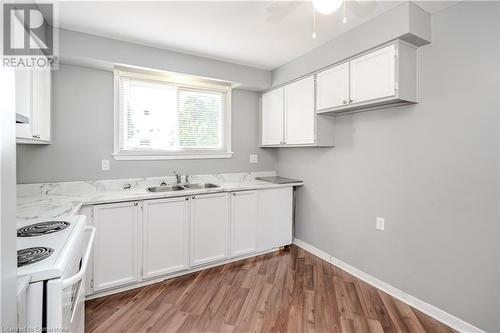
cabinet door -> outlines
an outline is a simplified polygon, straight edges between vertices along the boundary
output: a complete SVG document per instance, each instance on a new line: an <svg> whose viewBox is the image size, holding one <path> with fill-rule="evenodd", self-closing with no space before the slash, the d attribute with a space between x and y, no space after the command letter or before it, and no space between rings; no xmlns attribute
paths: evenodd
<svg viewBox="0 0 500 333"><path fill-rule="evenodd" d="M233 192L231 196L231 255L236 256L251 253L256 251L256 238L258 214L258 204L257 191L242 191L240 192Z"/></svg>
<svg viewBox="0 0 500 333"><path fill-rule="evenodd" d="M126 284L135 282L139 280L140 256L140 208L137 203L131 202L100 205L94 206L94 225L96 229L93 266L94 291L97 291Z"/></svg>
<svg viewBox="0 0 500 333"><path fill-rule="evenodd" d="M284 138L284 88L278 88L262 95L261 124L261 141L262 145L277 145L281 144Z"/></svg>
<svg viewBox="0 0 500 333"><path fill-rule="evenodd" d="M258 251L266 251L274 248L291 244L292 242L293 225L292 220L292 210L293 204L291 187L261 190L258 192L259 200L259 215L257 232L258 242Z"/></svg>
<svg viewBox="0 0 500 333"><path fill-rule="evenodd" d="M285 87L285 121L286 125L285 130L285 143L290 145L297 144L313 144L315 141L315 120L314 97L314 77L310 76L293 83Z"/></svg>
<svg viewBox="0 0 500 333"><path fill-rule="evenodd" d="M357 103L396 95L395 94L395 64L396 46L392 44L390 45L353 59L350 62L350 82L351 98L353 103Z"/></svg>
<svg viewBox="0 0 500 333"><path fill-rule="evenodd" d="M50 141L51 137L51 69L39 69L33 71L32 92L32 110L33 117L32 134L34 139L42 141Z"/></svg>
<svg viewBox="0 0 500 333"><path fill-rule="evenodd" d="M349 103L349 61L326 70L317 74L316 87L316 109L318 110L329 109L340 106L345 105Z"/></svg>
<svg viewBox="0 0 500 333"><path fill-rule="evenodd" d="M191 202L191 240L190 249L191 265L200 265L230 257L229 256L230 224L229 223L229 201L227 193L212 194L193 196Z"/></svg>
<svg viewBox="0 0 500 333"><path fill-rule="evenodd" d="M28 117L30 122L26 124L16 124L16 138L27 139L32 139L32 126L33 122L32 107L32 90L33 70L29 69L15 69L15 106L16 112Z"/></svg>
<svg viewBox="0 0 500 333"><path fill-rule="evenodd" d="M188 240L189 236L188 232L189 220L189 197L180 197L177 198L143 201L143 278L149 278L185 269L189 267L188 256Z"/></svg>

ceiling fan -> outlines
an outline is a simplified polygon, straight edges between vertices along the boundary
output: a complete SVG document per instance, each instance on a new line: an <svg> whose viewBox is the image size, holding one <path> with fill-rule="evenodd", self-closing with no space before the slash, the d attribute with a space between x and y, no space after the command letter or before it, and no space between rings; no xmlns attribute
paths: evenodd
<svg viewBox="0 0 500 333"><path fill-rule="evenodd" d="M350 6L348 10L358 17L364 17L371 13L377 5L375 1L325 0L299 1L283 1L278 0L270 2L266 9L267 13L269 14L266 21L275 23L279 22L300 7L311 2L315 13L326 15L332 14L334 12L344 5L344 21L345 19L345 15L346 5Z"/></svg>

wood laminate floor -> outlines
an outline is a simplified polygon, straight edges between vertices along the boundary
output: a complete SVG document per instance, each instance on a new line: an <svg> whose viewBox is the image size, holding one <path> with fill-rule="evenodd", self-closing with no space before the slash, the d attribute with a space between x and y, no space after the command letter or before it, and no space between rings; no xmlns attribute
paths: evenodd
<svg viewBox="0 0 500 333"><path fill-rule="evenodd" d="M209 269L148 286L86 302L86 333L132 332L313 332L454 332L453 330L381 291L295 246L289 249Z"/></svg>

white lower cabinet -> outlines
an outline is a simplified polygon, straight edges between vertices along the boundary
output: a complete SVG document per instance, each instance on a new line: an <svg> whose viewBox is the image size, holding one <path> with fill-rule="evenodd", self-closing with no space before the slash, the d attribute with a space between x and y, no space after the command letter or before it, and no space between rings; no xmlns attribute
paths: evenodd
<svg viewBox="0 0 500 333"><path fill-rule="evenodd" d="M257 251L264 251L283 246L288 245L292 243L293 230L293 212L292 187L284 187L282 188L260 190L258 194L259 198L259 215L257 227L258 240Z"/></svg>
<svg viewBox="0 0 500 333"><path fill-rule="evenodd" d="M159 276L189 268L188 250L189 228L189 210L190 206L188 197L178 197L169 199L149 200L143 202L143 254L142 258L143 268L143 272L142 277L145 279Z"/></svg>
<svg viewBox="0 0 500 333"><path fill-rule="evenodd" d="M228 193L217 193L215 194L209 194L192 196L191 201L191 227L190 262L192 266L196 266L221 260L229 257L230 225L229 202Z"/></svg>
<svg viewBox="0 0 500 333"><path fill-rule="evenodd" d="M257 249L257 231L258 209L258 191L242 191L240 192L233 192L231 195L231 256L236 256L248 254L255 252Z"/></svg>
<svg viewBox="0 0 500 333"><path fill-rule="evenodd" d="M180 274L215 263L224 263L232 257L247 256L272 250L292 243L292 187L241 191L229 193L217 193L130 202L97 205L84 207L79 213L89 216L88 221L96 227L96 235L92 258L93 262L87 276L91 282L87 287L87 295L118 289L123 290L131 287L144 280L152 280L162 278L174 273Z"/></svg>
<svg viewBox="0 0 500 333"><path fill-rule="evenodd" d="M94 250L93 271L93 288L94 292L135 282L140 279L140 234L141 210L138 202L127 202L123 203L98 205L94 206L94 217L93 221L96 231Z"/></svg>

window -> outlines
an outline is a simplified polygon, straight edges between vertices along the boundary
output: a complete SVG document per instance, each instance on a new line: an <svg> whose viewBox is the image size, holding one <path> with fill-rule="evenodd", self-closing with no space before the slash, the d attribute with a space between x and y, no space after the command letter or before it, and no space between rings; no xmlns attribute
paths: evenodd
<svg viewBox="0 0 500 333"><path fill-rule="evenodd" d="M230 139L230 109L231 87L230 83L176 74L160 73L142 70L115 70L115 150L114 154L115 159L137 160L142 159L224 158L231 158Z"/></svg>

